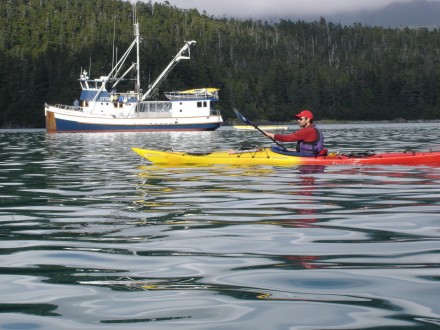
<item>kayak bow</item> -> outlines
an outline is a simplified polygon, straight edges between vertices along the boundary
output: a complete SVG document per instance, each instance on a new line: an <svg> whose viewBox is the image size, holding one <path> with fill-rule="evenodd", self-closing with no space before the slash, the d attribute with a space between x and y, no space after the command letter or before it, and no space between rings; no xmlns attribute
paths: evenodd
<svg viewBox="0 0 440 330"><path fill-rule="evenodd" d="M167 164L171 165L188 164L207 164L211 165L218 164L243 165L411 165L440 165L440 152L417 152L411 151L371 154L367 153L349 154L330 153L325 156L304 156L296 155L292 152L286 152L275 147L269 148L257 147L250 149L241 149L226 151L217 151L204 153L179 151L165 151L131 148L137 154L155 164Z"/></svg>

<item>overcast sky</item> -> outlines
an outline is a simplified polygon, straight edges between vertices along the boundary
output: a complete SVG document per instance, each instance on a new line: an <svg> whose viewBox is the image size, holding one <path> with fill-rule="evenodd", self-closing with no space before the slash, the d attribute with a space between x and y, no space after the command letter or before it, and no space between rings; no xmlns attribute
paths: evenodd
<svg viewBox="0 0 440 330"><path fill-rule="evenodd" d="M342 12L361 10L368 10L382 8L393 2L408 2L414 0L168 0L171 5L181 9L196 8L202 14L204 10L208 15L212 15L216 17L225 15L228 17L245 18L274 17L307 16L322 16ZM154 2L164 3L166 0L151 0Z"/></svg>

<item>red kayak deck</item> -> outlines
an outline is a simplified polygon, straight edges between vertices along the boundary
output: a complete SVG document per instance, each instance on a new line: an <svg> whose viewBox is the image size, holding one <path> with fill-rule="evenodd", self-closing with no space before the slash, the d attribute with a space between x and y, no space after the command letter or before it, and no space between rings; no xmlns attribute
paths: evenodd
<svg viewBox="0 0 440 330"><path fill-rule="evenodd" d="M405 152L401 152L385 153L365 155L356 155L344 154L330 153L326 156L310 157L302 157L302 164L307 165L363 165L436 165L440 165L440 152L417 152L407 151Z"/></svg>

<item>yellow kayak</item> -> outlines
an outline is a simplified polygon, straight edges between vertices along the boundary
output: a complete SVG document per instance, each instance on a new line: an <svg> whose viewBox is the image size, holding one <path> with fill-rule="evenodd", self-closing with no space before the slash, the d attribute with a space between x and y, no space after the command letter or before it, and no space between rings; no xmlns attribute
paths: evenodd
<svg viewBox="0 0 440 330"><path fill-rule="evenodd" d="M132 148L132 150L142 157L156 164L220 164L243 165L298 165L302 164L300 157L293 157L275 153L268 148L260 148L240 150L221 151L217 151L206 153L200 152L170 151L148 150L149 149Z"/></svg>
<svg viewBox="0 0 440 330"><path fill-rule="evenodd" d="M131 149L142 157L153 163L173 165L208 164L253 165L358 165L440 165L440 152L414 152L410 151L386 153L366 153L348 154L330 153L324 156L301 156L294 152L284 152L274 148L256 147L255 148L224 151L204 152L164 151L135 148Z"/></svg>
<svg viewBox="0 0 440 330"><path fill-rule="evenodd" d="M219 91L219 89L217 88L196 88L198 89L193 89L182 91L180 91L180 93L191 94L196 94L213 93Z"/></svg>

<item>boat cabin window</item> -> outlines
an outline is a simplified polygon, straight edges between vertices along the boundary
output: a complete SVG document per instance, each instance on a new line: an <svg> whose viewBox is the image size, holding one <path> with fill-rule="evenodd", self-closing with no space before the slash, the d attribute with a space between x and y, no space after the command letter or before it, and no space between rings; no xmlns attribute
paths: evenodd
<svg viewBox="0 0 440 330"><path fill-rule="evenodd" d="M199 101L198 103L197 101L197 107L199 108L203 107L207 107L207 102L205 101L201 102L203 101Z"/></svg>

